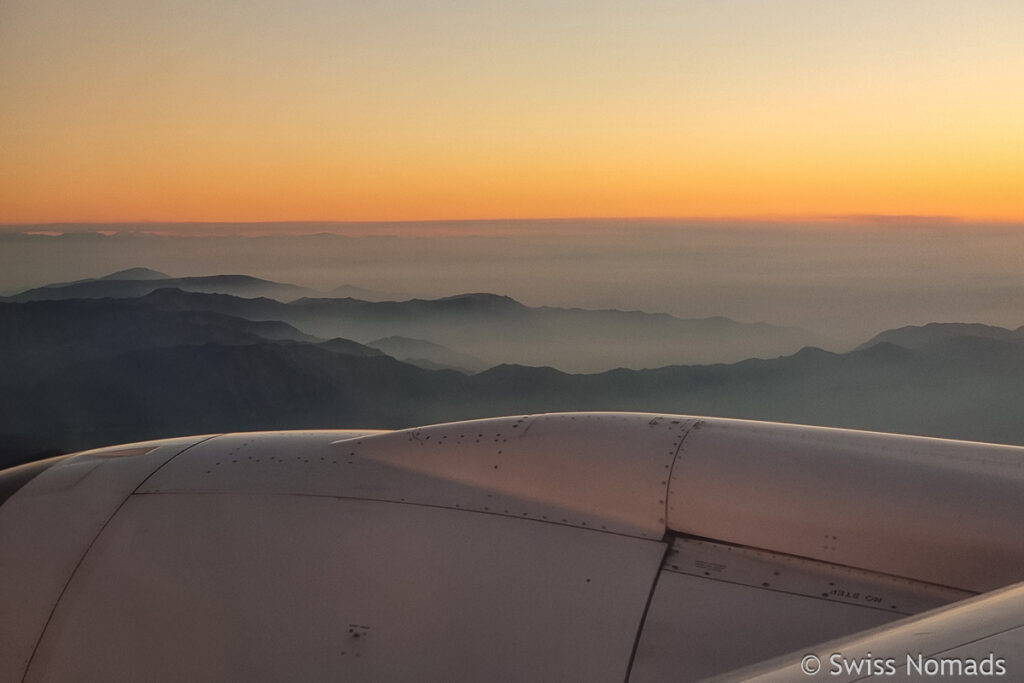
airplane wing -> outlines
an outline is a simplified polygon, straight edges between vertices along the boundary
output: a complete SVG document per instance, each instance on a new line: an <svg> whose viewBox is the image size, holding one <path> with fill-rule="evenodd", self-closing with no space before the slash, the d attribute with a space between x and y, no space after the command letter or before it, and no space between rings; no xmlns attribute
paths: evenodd
<svg viewBox="0 0 1024 683"><path fill-rule="evenodd" d="M760 683L803 680L816 676L832 681L889 680L970 680L993 678L1016 680L1024 669L1024 582L1022 582L882 627L819 645L757 665L716 677L714 681L755 681Z"/></svg>
<svg viewBox="0 0 1024 683"><path fill-rule="evenodd" d="M686 681L733 674L732 680L807 680L799 665L808 653L820 658L819 678L842 680L829 672L831 654L902 652L930 633L926 655L988 641L1010 680L1024 676L1019 660L1020 589L991 593L1024 578L1024 448L739 420L631 413L567 413L478 420L395 431L322 431L227 434L156 441L81 453L24 471L0 473L0 488L15 490L0 508L0 681L180 680L535 681Z"/></svg>

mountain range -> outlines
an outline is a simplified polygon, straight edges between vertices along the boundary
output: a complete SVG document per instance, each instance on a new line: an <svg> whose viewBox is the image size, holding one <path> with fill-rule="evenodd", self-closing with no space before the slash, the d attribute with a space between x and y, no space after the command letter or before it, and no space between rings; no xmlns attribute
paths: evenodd
<svg viewBox="0 0 1024 683"><path fill-rule="evenodd" d="M879 343L886 342L913 349L925 348L938 342L965 337L975 337L1001 340L1024 339L1024 326L1012 330L996 326L973 323L930 323L923 326L907 326L882 332L856 348L858 349L867 348Z"/></svg>
<svg viewBox="0 0 1024 683"><path fill-rule="evenodd" d="M174 278L153 270L142 268L133 268L99 278L52 284L27 290L12 296L9 300L20 302L46 300L56 300L96 298L131 298L143 296L162 288L175 288L182 291L229 294L242 297L266 297L283 301L288 301L308 296L319 296L320 292L295 285L270 281L246 275L220 275Z"/></svg>
<svg viewBox="0 0 1024 683"><path fill-rule="evenodd" d="M324 340L281 320L254 320L225 310L269 306L284 310L338 306L360 312L363 320L423 319L452 320L461 325L507 325L509 320L547 316L507 298L485 295L377 306L345 299L330 305L319 299L287 305L267 300L160 290L139 298L6 302L0 309L0 465L57 452L150 438L221 431L299 428L394 427L505 414L566 410L632 410L741 417L1024 444L1024 426L1019 406L1024 405L1024 337L1016 330L959 324L940 324L886 331L860 349L841 354L810 347L773 358L751 359L729 364L677 364L645 370L617 369L588 374L570 374L554 368L505 363L474 374L430 367L445 364L418 356L452 352L420 338L373 338L377 348L343 336Z"/></svg>
<svg viewBox="0 0 1024 683"><path fill-rule="evenodd" d="M346 337L368 345L380 339L403 338L419 342L421 352L396 351L400 357L414 359L426 367L450 367L477 370L503 363L551 366L570 372L596 372L618 367L647 368L679 363L731 362L753 357L772 357L824 342L820 337L805 330L762 323L744 323L721 317L683 319L664 314L630 311L526 306L510 297L487 293L471 293L431 300L375 301L345 297L327 297L302 287L240 275L171 278L162 273L141 267L98 278L50 285L21 292L8 300L17 302L94 298L134 298L165 309L217 312L256 321L281 321L318 338ZM372 296L381 293L358 289ZM335 291L352 291L350 285Z"/></svg>
<svg viewBox="0 0 1024 683"><path fill-rule="evenodd" d="M382 338L403 337L430 342L473 357L484 367L504 363L554 366L569 372L594 372L624 366L640 368L679 363L729 362L752 357L769 357L792 352L815 341L815 335L802 330L759 323L741 323L726 318L684 319L636 311L594 310L526 306L509 297L485 293L467 294L432 300L370 302L348 298L303 298L287 303L264 298L244 298L160 288L145 297L154 305L170 309L214 311L253 320L274 320L286 322L307 333L321 338L342 336L367 344Z"/></svg>

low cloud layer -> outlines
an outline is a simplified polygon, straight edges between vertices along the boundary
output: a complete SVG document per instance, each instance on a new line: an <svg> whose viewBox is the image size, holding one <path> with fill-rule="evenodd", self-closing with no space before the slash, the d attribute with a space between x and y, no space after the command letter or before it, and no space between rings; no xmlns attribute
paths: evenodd
<svg viewBox="0 0 1024 683"><path fill-rule="evenodd" d="M1024 324L1024 274L1018 264L1024 249L1024 227L918 222L900 225L845 221L816 224L710 224L623 220L404 225L378 235L367 234L367 225L348 230L361 236L334 234L347 226L315 225L323 234L249 237L180 235L166 225L156 235L138 226L127 232L124 226L49 226L39 229L64 235L28 235L8 228L0 236L0 293L7 294L53 282L95 277L129 267L146 266L177 276L243 273L327 291L344 284L411 297L436 297L467 292L490 292L509 295L527 304L667 312L680 317L726 316L742 321L801 326L831 338L836 349L854 345L885 328L936 321L980 322L1012 327ZM225 234L239 226L221 226Z"/></svg>

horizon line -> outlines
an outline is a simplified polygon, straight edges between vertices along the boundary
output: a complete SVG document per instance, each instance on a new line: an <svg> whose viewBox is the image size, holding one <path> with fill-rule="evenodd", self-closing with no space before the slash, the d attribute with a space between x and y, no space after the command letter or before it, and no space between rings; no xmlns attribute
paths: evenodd
<svg viewBox="0 0 1024 683"><path fill-rule="evenodd" d="M264 220L238 219L202 219L190 220L156 219L9 221L0 221L0 227L24 227L78 225L229 225L241 224L262 225L287 225L291 224L312 225L347 224L357 225L380 224L495 223L561 222L582 221L603 222L624 220L650 222L738 222L751 223L780 222L923 223L1024 223L1024 217L1008 218L977 217L942 214L883 213L842 213L838 214L744 214L707 216L689 215L651 216L647 215L597 216L478 217L464 218L365 219L286 219Z"/></svg>

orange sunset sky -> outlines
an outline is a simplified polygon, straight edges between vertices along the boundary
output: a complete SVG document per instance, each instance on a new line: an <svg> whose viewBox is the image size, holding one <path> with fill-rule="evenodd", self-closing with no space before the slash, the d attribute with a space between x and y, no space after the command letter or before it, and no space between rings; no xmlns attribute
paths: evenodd
<svg viewBox="0 0 1024 683"><path fill-rule="evenodd" d="M611 216L806 217L858 214L937 215L989 221L1024 221L1024 4L1018 0L720 0L326 1L3 0L0 11L0 223L156 221L348 221Z"/></svg>

